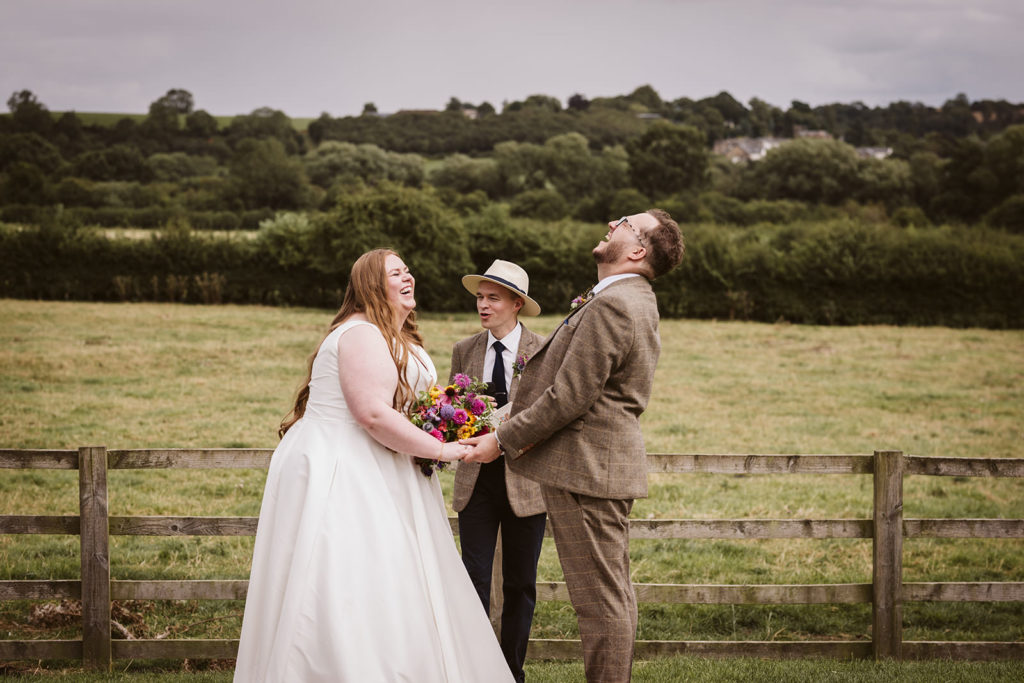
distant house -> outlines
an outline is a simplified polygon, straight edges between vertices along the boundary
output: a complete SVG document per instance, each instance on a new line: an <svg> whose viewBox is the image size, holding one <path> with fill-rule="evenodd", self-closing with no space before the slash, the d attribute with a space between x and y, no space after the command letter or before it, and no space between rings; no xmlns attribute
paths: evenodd
<svg viewBox="0 0 1024 683"><path fill-rule="evenodd" d="M724 156L734 163L744 163L761 160L771 150L793 141L793 138L785 138L763 137L759 138L741 137L723 139L716 142L713 147L713 153ZM885 159L892 155L893 151L892 147L860 147L855 149L860 158ZM805 131L801 137L815 139L833 139L826 131ZM824 137L816 134L824 132Z"/></svg>
<svg viewBox="0 0 1024 683"><path fill-rule="evenodd" d="M833 139L833 136L827 130L812 130L800 125L794 125L794 137L798 138L821 139Z"/></svg>
<svg viewBox="0 0 1024 683"><path fill-rule="evenodd" d="M858 147L856 150L858 156L862 158L872 158L881 160L887 158L892 155L893 151L892 147Z"/></svg>
<svg viewBox="0 0 1024 683"><path fill-rule="evenodd" d="M767 137L758 138L742 137L721 139L714 144L713 153L724 156L734 163L743 163L760 160L771 150L787 142L786 139Z"/></svg>

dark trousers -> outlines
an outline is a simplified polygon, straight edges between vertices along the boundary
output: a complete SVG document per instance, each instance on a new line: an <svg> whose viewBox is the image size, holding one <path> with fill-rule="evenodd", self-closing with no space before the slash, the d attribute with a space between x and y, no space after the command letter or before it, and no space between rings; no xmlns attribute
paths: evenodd
<svg viewBox="0 0 1024 683"><path fill-rule="evenodd" d="M523 669L536 600L536 573L544 534L546 517L544 513L525 517L517 517L510 506L505 485L505 467L504 458L482 465L473 493L466 507L459 514L459 531L463 562L486 610L489 614L492 568L497 536L500 527L502 543L503 604L500 641L502 651L515 679L520 682L526 680Z"/></svg>

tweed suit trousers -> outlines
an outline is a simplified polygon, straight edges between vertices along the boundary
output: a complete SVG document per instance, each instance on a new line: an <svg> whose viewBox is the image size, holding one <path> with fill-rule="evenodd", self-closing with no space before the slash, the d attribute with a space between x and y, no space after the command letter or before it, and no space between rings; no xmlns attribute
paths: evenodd
<svg viewBox="0 0 1024 683"><path fill-rule="evenodd" d="M541 489L548 512L548 518L572 603L577 615L583 650L587 683L624 683L630 680L637 622L637 602L629 571L629 515L634 501L591 497L543 484Z"/></svg>

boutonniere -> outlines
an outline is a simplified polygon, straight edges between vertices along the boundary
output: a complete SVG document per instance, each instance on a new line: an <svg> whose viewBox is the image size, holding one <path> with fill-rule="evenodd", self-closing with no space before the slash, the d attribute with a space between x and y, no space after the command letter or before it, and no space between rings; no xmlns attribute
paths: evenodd
<svg viewBox="0 0 1024 683"><path fill-rule="evenodd" d="M594 296L592 287L587 289L584 293L574 298L570 303L570 311L573 311L584 304L590 301Z"/></svg>
<svg viewBox="0 0 1024 683"><path fill-rule="evenodd" d="M516 359L513 365L513 379L514 379L522 374L529 359L529 356L525 354L519 354Z"/></svg>

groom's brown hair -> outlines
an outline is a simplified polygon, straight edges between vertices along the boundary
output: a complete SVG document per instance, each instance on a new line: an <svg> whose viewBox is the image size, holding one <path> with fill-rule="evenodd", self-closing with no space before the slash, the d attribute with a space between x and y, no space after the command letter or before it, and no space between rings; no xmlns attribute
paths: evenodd
<svg viewBox="0 0 1024 683"><path fill-rule="evenodd" d="M650 272L650 279L654 279L674 269L681 261L685 248L682 235L678 225L667 212L661 209L653 208L646 212L658 221L658 225L645 231L644 237L648 244L647 253L645 260Z"/></svg>

